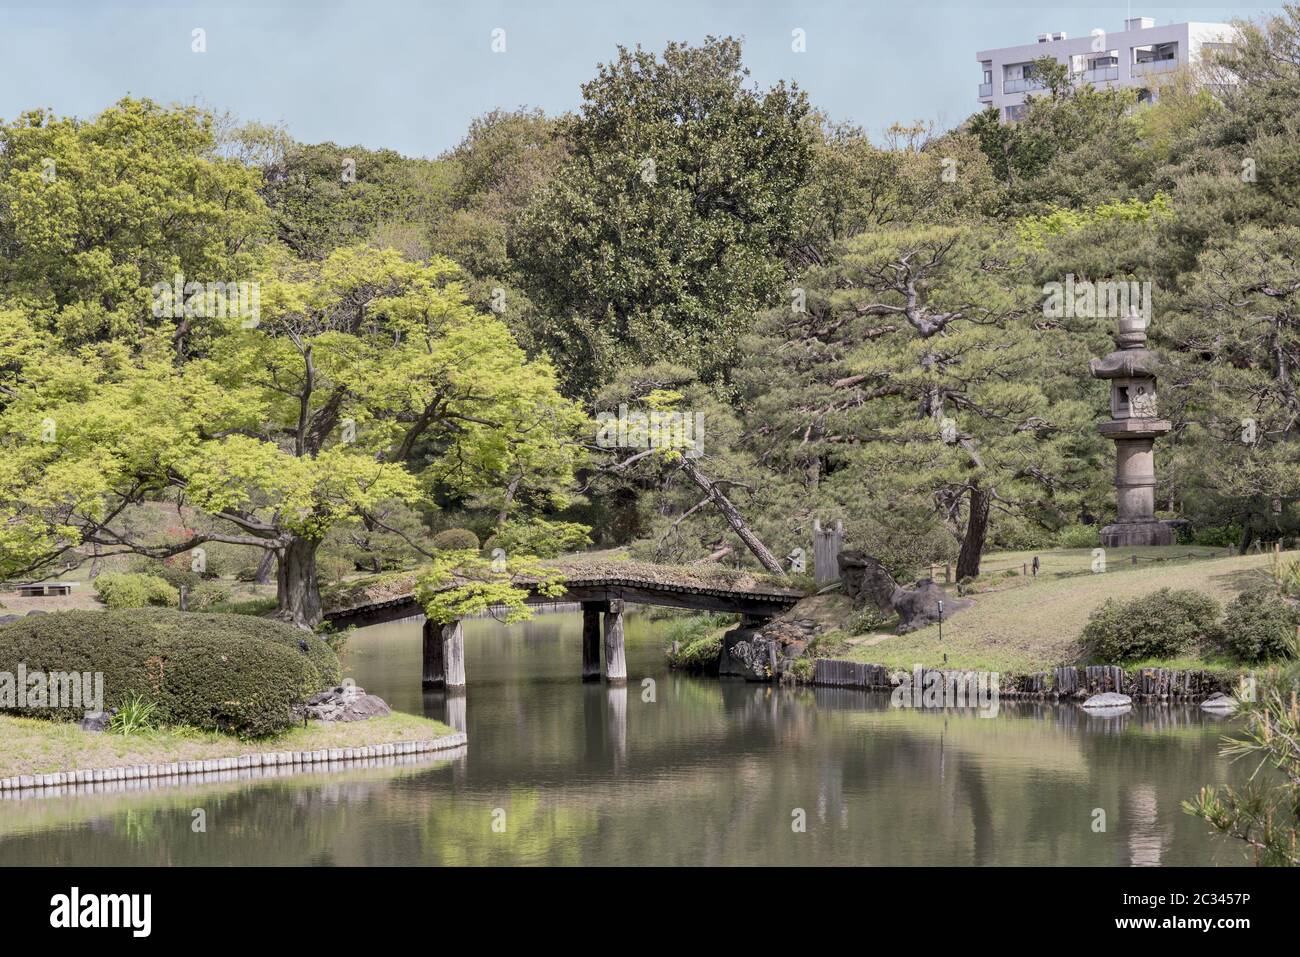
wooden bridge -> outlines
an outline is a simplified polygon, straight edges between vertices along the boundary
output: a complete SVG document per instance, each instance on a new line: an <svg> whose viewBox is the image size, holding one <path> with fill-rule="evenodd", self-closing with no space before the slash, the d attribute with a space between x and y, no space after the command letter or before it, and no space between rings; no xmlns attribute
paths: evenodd
<svg viewBox="0 0 1300 957"><path fill-rule="evenodd" d="M780 614L805 596L803 592L749 572L656 565L626 561L556 563L556 569L564 575L562 595L532 592L526 600L532 604L560 602L580 604L583 612L582 680L598 680L601 676L601 644L604 648L604 678L611 683L626 682L623 615L626 603L658 605L704 611L735 613L761 620ZM423 609L414 596L414 575L388 580L383 587L342 599L325 613L326 620L341 625L365 626L423 615ZM465 682L463 628L460 620L443 625L426 620L423 629L423 683L425 687L464 688Z"/></svg>

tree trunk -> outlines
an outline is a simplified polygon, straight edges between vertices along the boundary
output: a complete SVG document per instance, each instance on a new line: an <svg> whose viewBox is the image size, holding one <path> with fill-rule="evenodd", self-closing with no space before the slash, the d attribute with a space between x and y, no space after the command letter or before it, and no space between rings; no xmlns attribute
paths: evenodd
<svg viewBox="0 0 1300 957"><path fill-rule="evenodd" d="M277 618L307 630L313 630L322 620L322 609L316 573L316 553L319 546L318 541L294 537L277 550L279 559L277 573Z"/></svg>
<svg viewBox="0 0 1300 957"><path fill-rule="evenodd" d="M496 521L496 529L498 532L504 529L509 517L509 510L521 479L519 475L511 480L506 489L504 500Z"/></svg>
<svg viewBox="0 0 1300 957"><path fill-rule="evenodd" d="M681 468L711 499L734 531L769 572L785 577L785 572L780 563L772 553L747 525L738 511L723 492L710 480L699 471L691 459L684 456L681 459Z"/></svg>
<svg viewBox="0 0 1300 957"><path fill-rule="evenodd" d="M100 550L100 545L96 542L93 546L93 558L88 575L88 579L92 581L98 577L102 570L102 564Z"/></svg>
<svg viewBox="0 0 1300 957"><path fill-rule="evenodd" d="M976 486L971 489L970 496L968 521L957 563L957 579L973 578L979 575L982 550L985 543L991 498L991 492Z"/></svg>
<svg viewBox="0 0 1300 957"><path fill-rule="evenodd" d="M276 555L275 551L269 549L265 551L255 574L255 582L258 584L267 584L270 579L271 572L276 560Z"/></svg>
<svg viewBox="0 0 1300 957"><path fill-rule="evenodd" d="M1253 542L1255 535L1255 531L1253 525L1253 515L1248 514L1243 522L1243 529L1241 537L1239 541L1239 554L1244 555Z"/></svg>

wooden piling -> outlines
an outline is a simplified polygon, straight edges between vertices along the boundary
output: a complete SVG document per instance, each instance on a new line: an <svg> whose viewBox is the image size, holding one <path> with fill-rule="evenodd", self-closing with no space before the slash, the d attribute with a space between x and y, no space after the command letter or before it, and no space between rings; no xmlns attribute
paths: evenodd
<svg viewBox="0 0 1300 957"><path fill-rule="evenodd" d="M624 648L624 629L623 616L624 604L622 600L614 600L609 603L609 607L604 616L604 631L605 679L611 683L625 683L627 678Z"/></svg>
<svg viewBox="0 0 1300 957"><path fill-rule="evenodd" d="M599 681L601 674L601 658L600 651L601 637L600 606L593 603L583 603L582 667L582 681Z"/></svg>
<svg viewBox="0 0 1300 957"><path fill-rule="evenodd" d="M838 559L842 546L844 535L842 521L837 520L833 528L824 529L819 520L814 520L813 532L814 552L814 572L816 584L820 586L839 580L840 576Z"/></svg>
<svg viewBox="0 0 1300 957"><path fill-rule="evenodd" d="M422 661L422 685L426 688L442 687L445 681L442 630L440 625L427 619L423 622L422 635L423 648Z"/></svg>
<svg viewBox="0 0 1300 957"><path fill-rule="evenodd" d="M466 684L464 656L463 627L461 620L442 626L443 667L445 686L449 689L464 688Z"/></svg>

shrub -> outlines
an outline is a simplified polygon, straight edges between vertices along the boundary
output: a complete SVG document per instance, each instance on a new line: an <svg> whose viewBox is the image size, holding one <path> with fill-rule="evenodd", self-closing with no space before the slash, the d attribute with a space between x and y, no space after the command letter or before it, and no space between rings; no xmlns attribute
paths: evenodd
<svg viewBox="0 0 1300 957"><path fill-rule="evenodd" d="M722 649L722 641L720 636L712 635L698 638L681 647L675 655L670 654L670 666L692 671L704 671L717 667Z"/></svg>
<svg viewBox="0 0 1300 957"><path fill-rule="evenodd" d="M202 582L202 576L185 565L172 564L167 562L153 562L137 570L142 573L160 578L179 591L182 586L191 594Z"/></svg>
<svg viewBox="0 0 1300 957"><path fill-rule="evenodd" d="M1173 658L1187 650L1201 637L1215 635L1220 606L1212 598L1190 590L1174 591L1166 588L1124 603L1111 598L1093 613L1082 634L1083 645L1094 662L1110 663L1155 658Z"/></svg>
<svg viewBox="0 0 1300 957"><path fill-rule="evenodd" d="M1300 559L1281 559L1273 554L1270 558L1270 573L1273 580L1283 594L1294 596L1300 596Z"/></svg>
<svg viewBox="0 0 1300 957"><path fill-rule="evenodd" d="M1244 662L1256 662L1288 656L1300 621L1300 614L1268 587L1257 587L1241 594L1228 605L1221 627L1222 643L1235 657Z"/></svg>
<svg viewBox="0 0 1300 957"><path fill-rule="evenodd" d="M446 551L469 550L478 551L480 547L478 536L471 530L463 528L453 528L440 532L434 536L431 543L433 548L439 551Z"/></svg>
<svg viewBox="0 0 1300 957"><path fill-rule="evenodd" d="M279 604L275 597L269 597L247 596L236 600L233 596L228 599L216 602L209 606L203 607L203 611L216 614L237 614L255 616L263 616L268 615L276 610Z"/></svg>
<svg viewBox="0 0 1300 957"><path fill-rule="evenodd" d="M147 606L176 606L180 598L177 589L160 577L142 573L120 572L104 572L94 579L97 596L109 609L124 609L143 608Z"/></svg>
<svg viewBox="0 0 1300 957"><path fill-rule="evenodd" d="M880 632L890 630L897 622L897 615L880 609L873 605L869 604L853 615L847 624L846 630L854 636Z"/></svg>
<svg viewBox="0 0 1300 957"><path fill-rule="evenodd" d="M1100 530L1096 525L1073 524L1061 528L1056 534L1056 542L1058 547L1065 548L1091 548L1100 545Z"/></svg>
<svg viewBox="0 0 1300 957"><path fill-rule="evenodd" d="M191 611L197 611L210 610L213 606L230 601L232 594L230 586L214 581L202 581L193 591L187 592L187 609Z"/></svg>
<svg viewBox="0 0 1300 957"><path fill-rule="evenodd" d="M356 571L355 562L338 555L323 552L316 557L316 568L318 580L321 584L335 583L341 581L348 575Z"/></svg>
<svg viewBox="0 0 1300 957"><path fill-rule="evenodd" d="M136 696L144 696L156 705L157 721L256 737L283 731L293 723L291 704L339 680L338 657L317 637L282 623L244 616L185 613L160 609L100 611L68 611L29 617L0 629L0 671L15 671L20 662L30 671L103 672L106 707L122 707ZM69 709L37 712L27 708L24 714L66 719L81 717Z"/></svg>
<svg viewBox="0 0 1300 957"><path fill-rule="evenodd" d="M158 705L141 694L133 693L120 704L110 720L109 728L110 732L123 735L141 732L153 728L157 718Z"/></svg>
<svg viewBox="0 0 1300 957"><path fill-rule="evenodd" d="M1200 546L1225 547L1237 544L1241 539L1244 530L1238 525L1230 525L1202 528L1192 531L1188 536L1191 544Z"/></svg>

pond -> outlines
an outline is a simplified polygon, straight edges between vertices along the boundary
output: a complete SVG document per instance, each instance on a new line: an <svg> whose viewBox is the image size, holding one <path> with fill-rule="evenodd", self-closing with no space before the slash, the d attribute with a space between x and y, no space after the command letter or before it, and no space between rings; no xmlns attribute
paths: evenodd
<svg viewBox="0 0 1300 957"><path fill-rule="evenodd" d="M628 685L622 689L580 682L581 615L560 613L508 628L489 620L466 622L467 694L449 697L420 687L420 622L415 620L364 628L350 642L345 666L359 684L400 709L439 718L467 730L470 744L462 757L438 763L256 782L197 785L126 794L0 801L0 864L430 864L553 864L1182 865L1247 863L1245 853L1181 811L1179 804L1205 784L1221 784L1241 773L1217 753L1227 722L1191 706L1144 706L1121 718L1090 717L1076 706L1003 701L996 718L964 710L893 709L888 695L842 689L786 688L680 675L667 670L663 657L663 622L632 613L627 620ZM191 828L196 808L204 809L206 831Z"/></svg>

